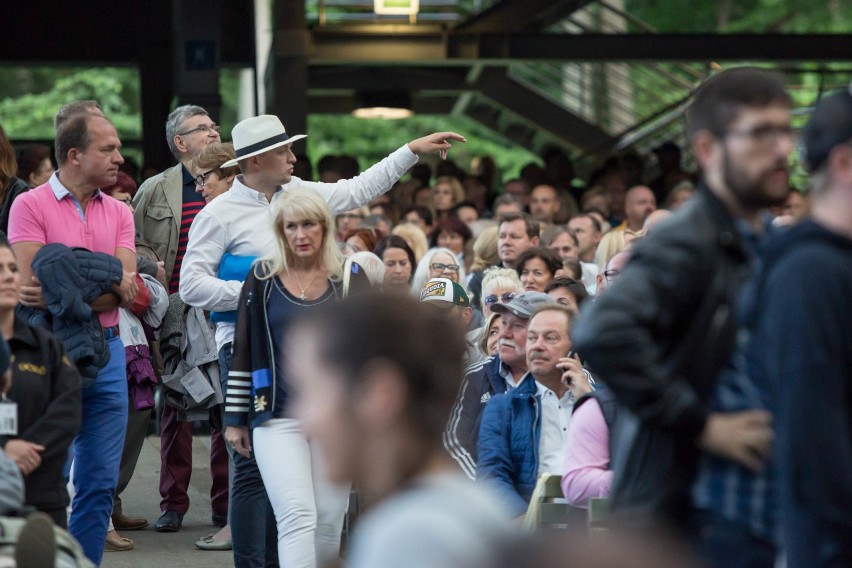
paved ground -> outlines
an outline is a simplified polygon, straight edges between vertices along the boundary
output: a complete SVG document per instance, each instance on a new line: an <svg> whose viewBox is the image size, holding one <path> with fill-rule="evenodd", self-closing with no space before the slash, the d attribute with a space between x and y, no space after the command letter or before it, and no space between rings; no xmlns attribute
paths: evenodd
<svg viewBox="0 0 852 568"><path fill-rule="evenodd" d="M147 530L121 533L126 537L131 538L135 544L134 550L123 552L105 552L102 568L135 568L143 566L161 568L173 567L188 568L233 567L231 552L214 552L198 550L193 544L197 539L218 529L212 526L209 493L211 482L209 470L209 437L195 437L193 447L193 471L189 492L191 504L189 512L184 518L182 530L176 533L159 533L153 530L154 523L159 514L159 497L158 486L160 465L159 454L159 438L153 435L147 439L138 463L135 475L123 496L123 509L127 515L145 517L150 522Z"/></svg>

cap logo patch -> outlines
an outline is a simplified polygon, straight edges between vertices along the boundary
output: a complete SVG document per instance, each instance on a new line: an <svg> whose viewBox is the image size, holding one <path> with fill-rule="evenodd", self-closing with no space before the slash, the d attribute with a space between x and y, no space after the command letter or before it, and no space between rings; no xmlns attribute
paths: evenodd
<svg viewBox="0 0 852 568"><path fill-rule="evenodd" d="M442 282L437 282L423 289L421 295L421 299L429 297L442 297L446 295L446 283Z"/></svg>

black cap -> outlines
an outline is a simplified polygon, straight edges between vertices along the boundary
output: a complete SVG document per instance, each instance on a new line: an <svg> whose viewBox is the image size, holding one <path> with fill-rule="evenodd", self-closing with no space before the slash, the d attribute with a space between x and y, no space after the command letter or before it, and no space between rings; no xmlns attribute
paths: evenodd
<svg viewBox="0 0 852 568"><path fill-rule="evenodd" d="M849 142L852 138L852 92L848 89L824 98L817 103L809 121L804 130L802 138L805 150L805 162L810 172L814 172L824 165L831 151L835 146Z"/></svg>

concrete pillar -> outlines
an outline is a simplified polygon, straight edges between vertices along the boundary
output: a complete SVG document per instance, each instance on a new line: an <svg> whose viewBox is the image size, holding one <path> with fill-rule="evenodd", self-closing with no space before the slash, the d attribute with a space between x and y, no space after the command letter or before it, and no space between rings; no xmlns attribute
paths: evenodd
<svg viewBox="0 0 852 568"><path fill-rule="evenodd" d="M214 120L219 120L221 105L221 97L219 93L219 75L221 64L222 11L222 0L173 0L174 76L177 99L175 106L186 104L194 104L204 107Z"/></svg>
<svg viewBox="0 0 852 568"><path fill-rule="evenodd" d="M272 62L267 75L267 113L278 115L291 135L307 132L308 101L307 50L310 36L307 30L304 0L275 0L273 11L274 27Z"/></svg>
<svg viewBox="0 0 852 568"><path fill-rule="evenodd" d="M138 46L137 58L140 77L140 106L142 121L142 148L145 162L139 166L153 165L161 170L175 163L166 143L164 126L172 103L173 95L174 61L172 54L171 20L172 12L171 5L173 0L149 0L145 10L140 10L140 17L138 21L140 42Z"/></svg>

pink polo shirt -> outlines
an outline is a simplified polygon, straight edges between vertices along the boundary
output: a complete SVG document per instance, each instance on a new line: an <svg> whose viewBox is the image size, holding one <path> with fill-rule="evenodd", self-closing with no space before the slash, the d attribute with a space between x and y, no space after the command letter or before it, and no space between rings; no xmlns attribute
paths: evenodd
<svg viewBox="0 0 852 568"><path fill-rule="evenodd" d="M12 244L23 242L36 242L44 244L59 243L72 247L81 247L91 251L115 255L116 248L125 248L135 252L135 228L131 211L125 204L98 191L89 201L84 214L78 200L61 184L56 171L47 183L22 194L14 202L10 212L8 232L8 241ZM109 327L117 325L119 320L119 309L98 314L102 326Z"/></svg>

